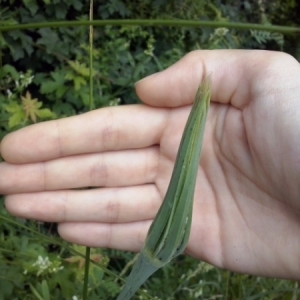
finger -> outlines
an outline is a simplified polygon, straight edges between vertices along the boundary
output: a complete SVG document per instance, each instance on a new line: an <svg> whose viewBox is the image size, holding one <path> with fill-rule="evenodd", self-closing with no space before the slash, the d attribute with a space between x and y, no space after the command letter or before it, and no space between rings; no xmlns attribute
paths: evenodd
<svg viewBox="0 0 300 300"><path fill-rule="evenodd" d="M212 101L229 104L230 103L237 108L241 108L247 105L250 100L251 95L259 93L268 93L267 88L274 89L274 73L276 75L276 79L282 86L287 83L279 79L282 73L282 65L284 60L287 71L295 70L298 66L293 57L287 54L279 52L264 51L252 50L197 50L189 53L179 61L167 69L163 71L147 77L136 83L136 91L140 99L144 102L152 106L175 107L192 103L197 89L204 77L211 76ZM271 79L269 75L273 76Z"/></svg>
<svg viewBox="0 0 300 300"><path fill-rule="evenodd" d="M46 191L64 189L88 187L113 186L123 186L143 184L153 182L158 168L158 151L157 147L152 147L143 149L101 153L67 157L54 160L42 163L38 163L21 165L14 165L6 163L0 164L0 194L12 194L30 192Z"/></svg>
<svg viewBox="0 0 300 300"><path fill-rule="evenodd" d="M58 227L58 231L61 237L69 242L83 245L91 247L106 248L137 252L143 247L146 236L152 220L147 221L143 221L131 223L117 224L85 223L61 223Z"/></svg>
<svg viewBox="0 0 300 300"><path fill-rule="evenodd" d="M12 163L24 163L44 161L67 156L88 153L101 152L111 150L117 150L139 148L147 147L158 143L165 121L167 115L166 111L156 109L140 105L130 105L125 107L115 107L105 108L77 116L33 125L22 129L8 135L3 139L0 145L0 152L5 161Z"/></svg>
<svg viewBox="0 0 300 300"><path fill-rule="evenodd" d="M81 191L61 191L21 194L8 195L5 200L6 209L12 214L17 217L42 221L47 222L90 222L113 223L120 223L133 222L153 219L161 203L161 197L154 185L150 184L140 186L117 188L113 188L93 189Z"/></svg>

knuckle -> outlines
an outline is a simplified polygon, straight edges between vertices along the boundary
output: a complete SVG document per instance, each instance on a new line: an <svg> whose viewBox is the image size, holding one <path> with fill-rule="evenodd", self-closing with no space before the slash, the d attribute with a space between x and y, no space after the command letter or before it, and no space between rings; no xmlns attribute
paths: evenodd
<svg viewBox="0 0 300 300"><path fill-rule="evenodd" d="M100 159L100 160L94 163L89 172L90 184L92 186L106 186L106 185L108 181L108 175L109 177L107 165L102 155Z"/></svg>
<svg viewBox="0 0 300 300"><path fill-rule="evenodd" d="M105 207L105 211L107 216L108 222L112 222L111 223L119 221L120 215L120 204L118 200L117 190L114 190L113 195L114 196L110 197Z"/></svg>
<svg viewBox="0 0 300 300"><path fill-rule="evenodd" d="M101 132L101 138L102 148L105 150L115 149L118 147L119 141L119 131L115 124L117 123L115 122L114 121L114 114L112 109L108 108L107 109L107 114L106 123L102 131Z"/></svg>

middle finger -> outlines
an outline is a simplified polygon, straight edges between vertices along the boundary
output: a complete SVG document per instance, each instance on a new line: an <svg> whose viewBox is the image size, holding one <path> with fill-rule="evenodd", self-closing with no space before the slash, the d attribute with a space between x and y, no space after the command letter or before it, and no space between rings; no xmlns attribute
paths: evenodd
<svg viewBox="0 0 300 300"><path fill-rule="evenodd" d="M20 165L14 165L7 163L0 164L0 192L3 194L12 194L28 192L50 191L53 190L89 187L99 187L126 186L143 184L153 182L156 176L158 164L158 147L148 147L150 148L93 154L80 155L62 158L40 163Z"/></svg>

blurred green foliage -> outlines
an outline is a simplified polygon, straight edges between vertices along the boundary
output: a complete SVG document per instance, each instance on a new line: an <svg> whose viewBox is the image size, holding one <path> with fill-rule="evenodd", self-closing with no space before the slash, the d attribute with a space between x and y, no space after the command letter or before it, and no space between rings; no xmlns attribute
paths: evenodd
<svg viewBox="0 0 300 300"><path fill-rule="evenodd" d="M11 131L36 122L78 114L89 110L89 64L88 27L44 28L0 33L0 138ZM119 105L139 102L134 92L133 84L145 76L164 69L178 60L188 52L197 49L264 49L285 51L300 59L300 42L298 37L253 30L243 31L224 28L213 29L202 28L121 26L94 27L93 72L94 89L93 94L96 108L112 105ZM72 248L83 253L83 248L67 244L57 239L53 225L36 223L9 217L1 202L0 213L0 299L81 299L84 260L81 256L72 254ZM299 292L297 283L234 274L216 269L204 263L182 256L156 274L144 285L145 293L138 295L136 299L291 299L296 299ZM94 2L94 19L189 19L245 22L299 26L300 5L297 0L275 1L257 0L249 1L231 0L195 1L191 0L110 0ZM68 20L88 20L89 0L1 0L0 5L0 26L6 24ZM89 299L114 299L120 289L120 281L97 266L92 265L89 286ZM92 250L92 257L103 267L123 274L133 258L133 254L112 250L98 250ZM32 228L51 239L32 233ZM159 298L148 298L145 294L154 295Z"/></svg>
<svg viewBox="0 0 300 300"><path fill-rule="evenodd" d="M1 54L0 89L0 137L10 130L29 124L35 121L67 116L87 111L89 94L88 89L88 28L83 26L71 28L44 28L19 31L4 32L0 37ZM285 37L280 34L253 30L244 31L222 28L217 29L201 28L118 26L94 27L94 75L94 91L95 107L100 107L116 103L124 104L137 102L133 87L134 82L147 75L164 69L179 59L186 53L195 49L250 48L284 50L299 56L299 42L292 36L286 49L285 44ZM98 1L94 9L94 19L121 18L151 18L192 19L268 23L278 20L294 25L299 21L294 13L296 4L293 0L283 6L277 1L271 3L266 1L195 1L191 0L179 1L129 1L112 0L108 1ZM7 0L0 3L0 20L2 24L37 22L71 19L88 19L88 1L19 1ZM38 113L35 118L29 118L24 115L21 98L25 96L28 91L33 99L43 103L43 111ZM27 75L29 81L25 84L21 77ZM294 14L294 20L289 18ZM44 109L49 109L52 113Z"/></svg>

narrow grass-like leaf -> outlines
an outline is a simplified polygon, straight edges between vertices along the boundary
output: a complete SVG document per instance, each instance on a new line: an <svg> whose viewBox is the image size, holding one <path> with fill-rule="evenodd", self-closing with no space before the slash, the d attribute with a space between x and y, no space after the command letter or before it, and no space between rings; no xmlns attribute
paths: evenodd
<svg viewBox="0 0 300 300"><path fill-rule="evenodd" d="M192 27L207 28L205 27L214 28L224 28L242 30L259 30L272 32L276 32L284 34L300 34L300 27L273 25L269 25L253 23L220 21L194 20L162 19L105 19L103 20L92 20L94 21L87 20L65 21L39 22L23 24L0 24L0 32L4 32L16 30L23 30L37 28L54 27L64 27L87 26L93 25L94 26L109 26L107 25L116 26L167 26Z"/></svg>
<svg viewBox="0 0 300 300"><path fill-rule="evenodd" d="M33 286L32 284L29 284L30 289L34 295L35 295L38 300L45 300L43 298Z"/></svg>
<svg viewBox="0 0 300 300"><path fill-rule="evenodd" d="M41 285L43 297L43 300L50 300L50 293L47 281L45 280L43 280Z"/></svg>
<svg viewBox="0 0 300 300"><path fill-rule="evenodd" d="M206 78L199 88L196 95L194 103L185 127L179 148L170 183L165 198L149 230L145 244L137 259L121 293L116 300L129 300L142 284L157 270L169 262L184 251L188 242L191 227L192 213L194 193L198 169L206 119L207 114L210 101L210 79Z"/></svg>

